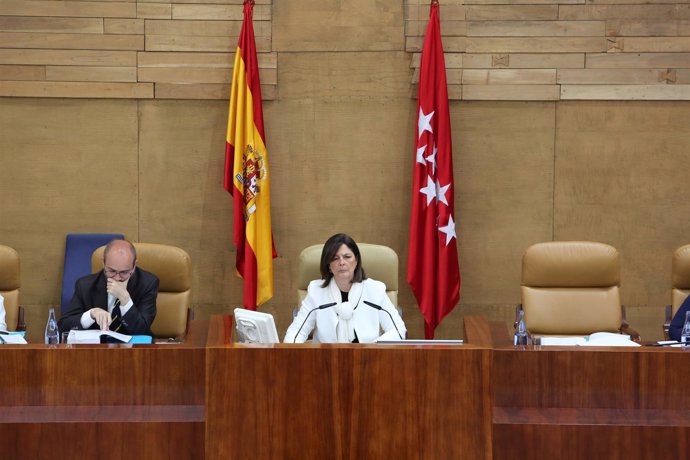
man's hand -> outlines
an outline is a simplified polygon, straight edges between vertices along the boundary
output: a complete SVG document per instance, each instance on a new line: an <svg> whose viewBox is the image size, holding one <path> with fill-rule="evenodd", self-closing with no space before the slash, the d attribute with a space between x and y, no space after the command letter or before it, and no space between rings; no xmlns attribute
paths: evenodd
<svg viewBox="0 0 690 460"><path fill-rule="evenodd" d="M105 310L101 308L96 307L89 310L89 313L91 317L99 326L102 331L107 331L112 321L110 314Z"/></svg>
<svg viewBox="0 0 690 460"><path fill-rule="evenodd" d="M120 304L124 306L130 301L130 296L127 290L127 284L129 279L122 281L118 281L113 278L107 278L107 293L120 300Z"/></svg>

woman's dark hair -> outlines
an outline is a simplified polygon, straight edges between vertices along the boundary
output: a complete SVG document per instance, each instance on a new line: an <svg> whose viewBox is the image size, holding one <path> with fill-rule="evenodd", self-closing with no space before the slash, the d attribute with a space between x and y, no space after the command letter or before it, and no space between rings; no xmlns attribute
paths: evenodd
<svg viewBox="0 0 690 460"><path fill-rule="evenodd" d="M359 249L355 241L349 236L342 233L331 236L325 243L321 255L320 268L321 276L324 281L321 286L325 288L330 282L334 275L330 270L329 265L342 245L346 245L353 253L356 257L357 263L351 282L360 282L367 278L362 266L362 262Z"/></svg>

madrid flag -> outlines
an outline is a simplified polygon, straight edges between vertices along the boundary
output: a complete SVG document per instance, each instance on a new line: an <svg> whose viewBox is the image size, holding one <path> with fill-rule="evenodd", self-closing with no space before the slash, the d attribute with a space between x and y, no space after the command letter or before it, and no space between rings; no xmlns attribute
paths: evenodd
<svg viewBox="0 0 690 460"><path fill-rule="evenodd" d="M244 307L253 310L273 296L273 274L272 259L277 256L273 243L271 227L269 171L264 129L259 73L252 20L254 0L244 0L244 18L234 62L226 141L224 188L233 195L234 209L234 244L237 250L236 265L237 272L244 280Z"/></svg>
<svg viewBox="0 0 690 460"><path fill-rule="evenodd" d="M438 1L434 0L431 5L429 20L422 52L418 88L417 124L415 139L412 204L407 279L414 293L425 320L425 335L427 339L433 338L435 329L444 317L455 307L459 299L460 280L454 212L454 192L451 133L444 57L441 39Z"/></svg>

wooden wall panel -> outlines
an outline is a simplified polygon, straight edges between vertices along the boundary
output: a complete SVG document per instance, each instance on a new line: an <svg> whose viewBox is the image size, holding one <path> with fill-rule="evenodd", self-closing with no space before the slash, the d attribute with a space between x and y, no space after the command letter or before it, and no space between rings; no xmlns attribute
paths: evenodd
<svg viewBox="0 0 690 460"><path fill-rule="evenodd" d="M622 302L631 306L661 305L669 301L671 256L676 248L687 243L690 232L686 216L690 210L690 196L684 187L688 146L690 142L690 130L684 121L689 115L690 105L667 102L595 102L581 103L567 102L558 105L557 138L555 156L554 239L589 239L613 244L621 253Z"/></svg>
<svg viewBox="0 0 690 460"><path fill-rule="evenodd" d="M45 49L112 50L143 50L144 41L143 36L137 35L107 35L85 34L63 34L53 33L49 34L37 33L14 33L0 32L0 48L7 48Z"/></svg>
<svg viewBox="0 0 690 460"><path fill-rule="evenodd" d="M273 5L273 50L279 52L334 51L381 51L402 50L404 18L399 3L375 2L368 0L350 0L345 2L338 0L301 0L298 8L290 2L275 1Z"/></svg>
<svg viewBox="0 0 690 460"><path fill-rule="evenodd" d="M71 1L35 0L4 0L0 4L0 16L28 16L51 17L73 17L98 18L102 17L119 18L132 18L136 17L136 3L133 1L116 1L110 2L88 1L81 1L77 0Z"/></svg>
<svg viewBox="0 0 690 460"><path fill-rule="evenodd" d="M638 53L633 54L617 53L605 53L601 54L588 54L586 58L586 68L653 68L690 68L690 53L646 53L642 54Z"/></svg>
<svg viewBox="0 0 690 460"><path fill-rule="evenodd" d="M0 64L52 65L74 65L81 66L85 65L98 66L126 66L128 67L136 65L136 52L132 51L106 51L94 50L90 51L80 50L43 50L21 49L0 49Z"/></svg>
<svg viewBox="0 0 690 460"><path fill-rule="evenodd" d="M605 21L547 21L528 20L524 21L467 21L467 35L477 37L481 36L526 37L538 37L543 36L556 37L571 36L575 37L580 36L588 37L597 36L603 36L605 28Z"/></svg>
<svg viewBox="0 0 690 460"><path fill-rule="evenodd" d="M456 187L456 214L458 218L459 251L462 280L462 304L506 304L519 302L520 263L523 250L534 242L552 240L553 196L553 161L555 110L554 103L470 102L453 104L451 108L455 151L454 160Z"/></svg>
<svg viewBox="0 0 690 460"><path fill-rule="evenodd" d="M667 78L667 69L563 69L558 71L558 82L564 84L625 84L629 85L650 84L655 84Z"/></svg>
<svg viewBox="0 0 690 460"><path fill-rule="evenodd" d="M100 34L104 32L103 19L99 18L73 18L45 17L0 16L0 30L5 31L28 32L61 33Z"/></svg>
<svg viewBox="0 0 690 460"><path fill-rule="evenodd" d="M124 19L104 18L103 23L103 32L107 34L133 34L144 35L144 25L145 23L143 19Z"/></svg>
<svg viewBox="0 0 690 460"><path fill-rule="evenodd" d="M45 79L56 81L100 81L123 82L137 82L137 71L136 67L107 67L85 66L46 66L45 71L46 75Z"/></svg>
<svg viewBox="0 0 690 460"><path fill-rule="evenodd" d="M453 16L459 4L464 4L464 33L458 34L452 23L442 24L441 30L446 57L465 53L464 68L487 70L504 69L549 69L560 76L554 87L545 87L541 73L523 73L520 82L509 88L501 78L482 78L482 73L463 73L459 81L457 75L448 75L448 85L461 85L461 90L449 94L451 98L459 97L465 100L554 100L563 99L686 100L686 82L668 78L655 79L646 69L653 68L663 70L660 57L666 62L667 72L686 65L687 53L690 49L690 29L689 10L685 1L665 0L651 4L641 1L621 2L614 0L593 4L583 1L522 0L508 4L502 0L450 0L440 3L441 19L448 9ZM417 52L425 32L423 22L428 16L428 6L417 0L406 0L406 50ZM613 68L629 69L630 76L585 72L590 66L590 56L593 68L606 66L609 59ZM530 67L519 55L536 57ZM582 72L566 72L561 75L563 69L577 69ZM541 64L538 56L549 56ZM616 65L618 58L628 65Z"/></svg>
<svg viewBox="0 0 690 460"><path fill-rule="evenodd" d="M632 70L629 78L612 78L606 73L564 73L565 80L545 83L542 72L524 72L512 83L499 78L482 78L480 73L449 72L449 98L471 100L528 100L591 99L670 100L687 98L687 81L669 78L650 80L650 72L636 73L641 69L675 69L685 67L690 47L690 12L683 0L666 0L650 4L640 0L587 3L583 0L521 0L507 3L503 0L444 0L441 5L441 27L447 60L469 68L489 72L500 69L549 70L551 75L565 69L585 69L611 66ZM0 7L0 52L16 49L28 51L65 50L135 50L151 53L222 53L230 56L229 63L220 70L203 67L188 71L175 67L159 71L147 70L138 72L138 82L152 83L156 89L153 98L224 99L227 93L219 85L230 81L234 53L243 16L242 0L162 0L98 1L6 0ZM418 78L418 54L422 47L429 11L429 1L405 0L402 5L389 5L363 0L308 0L297 4L262 0L254 8L254 25L258 54L328 51L371 52L404 50L414 54L409 93L414 97ZM268 101L278 95L277 73L272 73L261 83L269 88L262 96ZM103 69L87 79L104 82L123 82L122 72L114 69L112 77ZM26 96L44 96L43 85L19 85ZM83 81L73 70L59 75L63 82ZM108 90L98 94L93 86L87 89L92 97L110 97ZM33 65L54 65L51 58L34 59ZM28 79L30 74L25 72L18 76L19 81Z"/></svg>
<svg viewBox="0 0 690 460"><path fill-rule="evenodd" d="M172 5L168 3L137 3L137 18L144 19L172 19L173 14L172 11Z"/></svg>
<svg viewBox="0 0 690 460"><path fill-rule="evenodd" d="M227 125L227 102L188 101L183 104L171 101L151 101L140 106L140 199L139 220L141 224L141 241L152 241L180 246L190 253L194 268L192 299L193 304L211 305L220 301L231 304L241 302L241 284L234 274L234 252L232 242L232 197L223 190L223 176L225 133ZM272 153L269 146L269 162Z"/></svg>
<svg viewBox="0 0 690 460"><path fill-rule="evenodd" d="M23 305L54 305L59 302L61 277L64 253L65 235L71 232L120 232L134 239L138 238L138 214L137 101L99 100L101 101L1 98L0 103L0 159L0 194L2 201L0 208L0 234L3 242L15 248L21 255L22 284L21 301ZM41 315L42 323L38 328L44 327L45 316Z"/></svg>
<svg viewBox="0 0 690 460"><path fill-rule="evenodd" d="M410 82L409 56L402 52L391 53L305 53L297 55L285 54L280 55L281 98L330 98L345 97L354 94L371 97L393 97L410 94Z"/></svg>
<svg viewBox="0 0 690 460"><path fill-rule="evenodd" d="M12 65L0 65L0 80L9 80L13 81L20 80L45 80L46 72L46 68L43 66L34 66Z"/></svg>
<svg viewBox="0 0 690 460"><path fill-rule="evenodd" d="M606 99L615 100L690 100L690 87L683 85L561 85L561 94L560 98L564 100L569 99L596 100Z"/></svg>
<svg viewBox="0 0 690 460"><path fill-rule="evenodd" d="M145 83L122 83L114 82L110 83L96 82L76 82L4 81L0 84L0 96L19 97L33 97L37 94L52 98L97 98L102 97L122 99L145 99L153 97L153 85Z"/></svg>
<svg viewBox="0 0 690 460"><path fill-rule="evenodd" d="M243 2L238 0L190 0L180 1L164 0L96 1L8 0L0 4L0 65L34 65L35 69L2 67L0 79L6 82L0 89L0 95L28 97L163 98L228 100L229 90L224 87L231 81L235 54L243 17ZM266 61L278 62L272 51L272 0L260 0L255 7L253 15L257 49L264 70ZM126 51L139 51L148 55L179 53L181 64L153 69L143 63L140 68L134 55L114 54ZM275 64L262 72L263 98L269 100L276 96L277 73ZM216 53L226 61L220 65L190 65L189 53L201 54ZM134 83L128 88L107 83ZM72 68L57 68L48 66L76 66ZM45 80L54 82L46 85Z"/></svg>

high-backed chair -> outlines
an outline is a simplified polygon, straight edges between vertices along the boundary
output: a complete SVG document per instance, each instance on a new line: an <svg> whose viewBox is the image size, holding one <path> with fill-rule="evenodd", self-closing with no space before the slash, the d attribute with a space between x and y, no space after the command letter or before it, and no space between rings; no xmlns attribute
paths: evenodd
<svg viewBox="0 0 690 460"><path fill-rule="evenodd" d="M621 304L619 291L620 275L619 252L613 247L603 243L580 241L538 243L528 248L522 257L522 284L521 289L522 305L517 307L524 309L524 319L532 336L557 335L586 335L601 331L629 333L633 339L639 339L639 334L629 328L625 320L624 309Z"/></svg>
<svg viewBox="0 0 690 460"><path fill-rule="evenodd" d="M398 257L396 252L389 247L381 245L362 243L358 243L363 267L367 277L383 282L386 286L387 294L394 306L398 306ZM306 247L300 254L298 260L298 306L300 306L307 293L308 285L310 281L321 278L320 269L320 261L323 244Z"/></svg>
<svg viewBox="0 0 690 460"><path fill-rule="evenodd" d="M159 278L160 282L157 299L157 315L151 327L154 336L160 338L171 338L180 337L185 334L189 320L192 316L192 311L189 307L191 296L191 280L192 276L191 259L187 252L180 248L173 246L148 243L134 243L137 253L137 265L141 268L154 274ZM103 255L104 247L100 247L92 254L92 271L95 272L103 268Z"/></svg>
<svg viewBox="0 0 690 460"><path fill-rule="evenodd" d="M0 294L4 299L4 306L6 314L6 322L9 330L16 330L20 311L24 309L19 304L20 286L21 288L20 277L20 260L19 255L16 250L8 246L0 245Z"/></svg>
<svg viewBox="0 0 690 460"><path fill-rule="evenodd" d="M114 239L122 239L125 237L121 234L109 233L71 233L66 236L64 263L60 308L63 313L73 296L76 280L91 273L91 258L93 251Z"/></svg>
<svg viewBox="0 0 690 460"><path fill-rule="evenodd" d="M665 321L663 327L663 332L666 339L669 340L669 328L672 319L686 298L690 293L690 244L679 247L674 253L672 263L672 277L671 304L666 306L665 311Z"/></svg>

